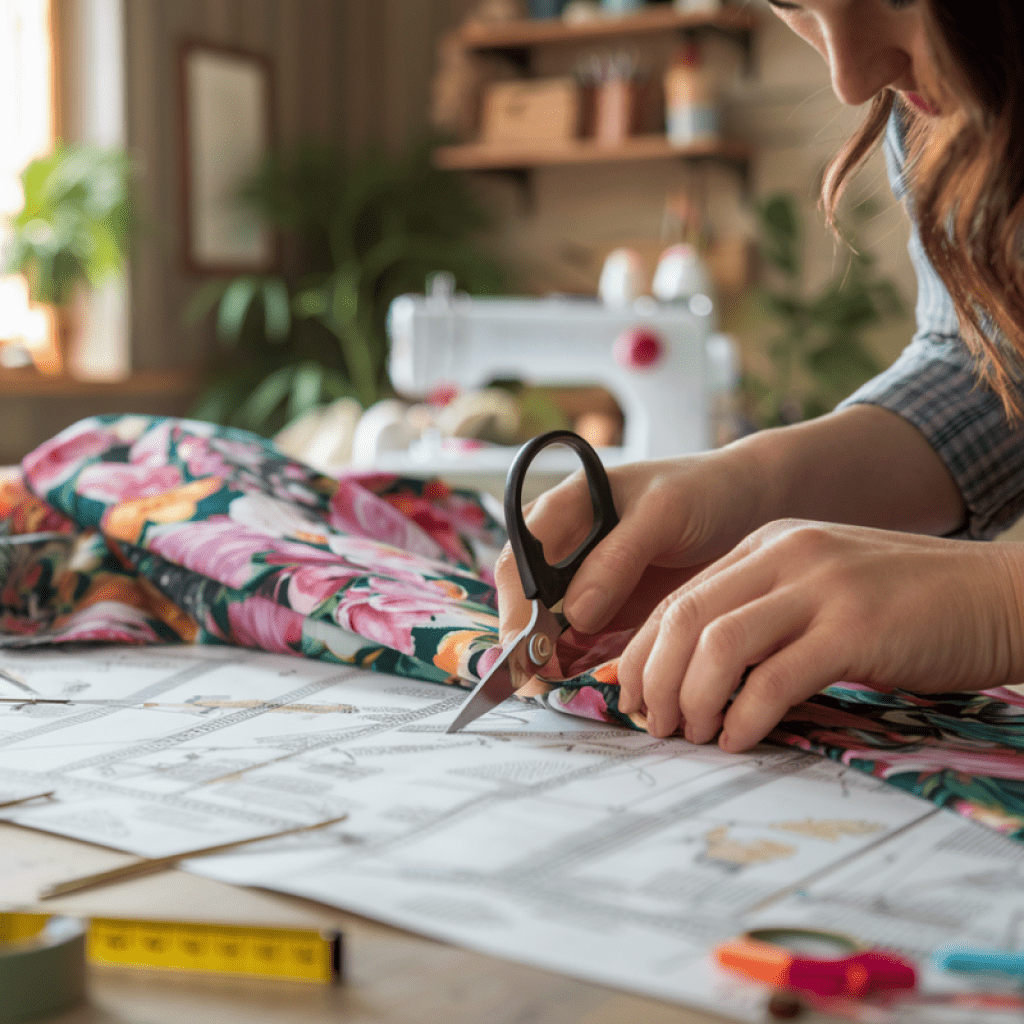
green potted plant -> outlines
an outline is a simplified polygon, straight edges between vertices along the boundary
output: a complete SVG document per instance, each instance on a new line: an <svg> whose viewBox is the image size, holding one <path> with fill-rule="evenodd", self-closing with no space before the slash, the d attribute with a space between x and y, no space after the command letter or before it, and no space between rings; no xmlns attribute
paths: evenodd
<svg viewBox="0 0 1024 1024"><path fill-rule="evenodd" d="M804 284L801 229L796 202L791 193L779 193L758 204L756 211L760 233L759 253L767 269L766 282L751 293L747 320L770 323L774 330L765 347L769 371L762 374L750 370L744 375L743 388L751 420L759 427L770 427L812 418L831 410L835 404L882 369L867 345L864 334L888 318L906 316L906 307L893 281L878 275L874 256L858 243L855 228L877 212L873 204L865 201L853 207L841 231L849 246L850 260L815 293L808 294Z"/></svg>
<svg viewBox="0 0 1024 1024"><path fill-rule="evenodd" d="M4 273L25 275L31 300L63 313L61 319L73 330L73 306L84 288L98 285L122 271L135 222L130 194L132 163L122 151L86 146L71 146L61 143L49 154L31 161L21 174L25 202L20 212L10 219L10 242L4 261ZM65 342L44 368L58 371L62 368L67 346Z"/></svg>
<svg viewBox="0 0 1024 1024"><path fill-rule="evenodd" d="M224 347L224 357L212 369L210 383L193 410L194 416L271 435L288 422L318 406L343 397L352 397L366 408L388 393L386 316L391 300L401 293L421 290L429 273L451 271L460 287L473 293L495 293L504 289L505 273L476 240L489 221L457 175L434 168L428 147L421 147L398 159L377 155L350 160L328 146L305 144L288 153L271 155L241 190L241 197L266 222L280 230L292 256L290 272L261 277L246 275L205 285L194 297L187 315L193 320L214 308L218 336Z"/></svg>

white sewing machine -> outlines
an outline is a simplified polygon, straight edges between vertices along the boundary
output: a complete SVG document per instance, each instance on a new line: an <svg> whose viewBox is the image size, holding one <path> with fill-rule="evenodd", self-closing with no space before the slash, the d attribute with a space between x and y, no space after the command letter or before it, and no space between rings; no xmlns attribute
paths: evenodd
<svg viewBox="0 0 1024 1024"><path fill-rule="evenodd" d="M406 398L422 398L438 386L452 384L463 390L484 387L498 379L516 379L531 385L604 386L617 401L624 416L623 444L599 450L607 465L708 449L714 435L711 423L716 395L735 386L735 358L731 341L712 333L712 302L700 294L687 303L661 304L647 297L621 309L609 308L595 300L560 297L496 299L472 298L439 290L427 296L405 295L393 301L388 319L391 342L389 370L394 388ZM505 472L516 449L490 447L447 457L439 448L421 444L403 452L382 452L377 467L418 475L424 472L460 476ZM575 467L574 456L559 449L541 453L551 465L541 465L553 473Z"/></svg>

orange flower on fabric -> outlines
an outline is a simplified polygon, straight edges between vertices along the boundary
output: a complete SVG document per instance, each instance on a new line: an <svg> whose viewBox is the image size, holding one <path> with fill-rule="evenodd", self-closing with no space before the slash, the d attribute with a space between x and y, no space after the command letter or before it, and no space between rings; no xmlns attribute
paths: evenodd
<svg viewBox="0 0 1024 1024"><path fill-rule="evenodd" d="M618 660L614 660L601 665L590 671L590 675L598 682L603 683L614 684L618 684Z"/></svg>
<svg viewBox="0 0 1024 1024"><path fill-rule="evenodd" d="M466 589L452 580L440 579L435 579L432 582L446 597L456 601L466 600L468 596Z"/></svg>
<svg viewBox="0 0 1024 1024"><path fill-rule="evenodd" d="M142 534L147 522L162 523L186 522L196 515L199 502L220 490L223 482L220 477L210 476L153 496L127 500L111 507L103 517L103 532L113 538L135 544Z"/></svg>
<svg viewBox="0 0 1024 1024"><path fill-rule="evenodd" d="M125 577L102 573L97 575L84 594L75 604L76 611L104 602L115 602L144 611L148 610L149 603L145 594L138 581Z"/></svg>
<svg viewBox="0 0 1024 1024"><path fill-rule="evenodd" d="M451 675L457 675L463 655L472 642L485 635L482 631L472 630L460 630L449 633L443 637L433 658L434 665Z"/></svg>
<svg viewBox="0 0 1024 1024"><path fill-rule="evenodd" d="M20 479L7 479L0 483L0 518L7 521L9 532L13 535L51 531L67 533L73 532L75 528L72 522L28 490Z"/></svg>
<svg viewBox="0 0 1024 1024"><path fill-rule="evenodd" d="M197 642L200 630L199 624L186 612L168 598L155 586L145 578L139 577L138 582L152 612L178 635L183 642L191 644Z"/></svg>
<svg viewBox="0 0 1024 1024"><path fill-rule="evenodd" d="M329 540L326 534L309 531L299 530L294 533L294 539L324 547L328 546Z"/></svg>

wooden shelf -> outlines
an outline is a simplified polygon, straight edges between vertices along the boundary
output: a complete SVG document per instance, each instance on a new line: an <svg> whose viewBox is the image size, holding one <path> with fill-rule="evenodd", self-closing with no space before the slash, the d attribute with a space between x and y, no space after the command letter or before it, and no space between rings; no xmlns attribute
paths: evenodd
<svg viewBox="0 0 1024 1024"><path fill-rule="evenodd" d="M632 137L616 147L605 146L588 139L575 140L556 146L524 144L520 147L499 147L492 144L474 143L440 146L434 150L434 161L439 168L454 170L525 170L536 167L669 159L714 159L745 166L751 157L751 148L739 143L719 142L687 146L674 146L662 133Z"/></svg>
<svg viewBox="0 0 1024 1024"><path fill-rule="evenodd" d="M624 17L606 17L580 23L567 23L557 19L522 20L495 25L467 24L460 29L460 37L464 45L473 50L515 50L544 45L582 43L622 37L691 30L710 29L746 36L755 27L756 19L750 12L725 7L721 11L684 13L669 9L650 10Z"/></svg>
<svg viewBox="0 0 1024 1024"><path fill-rule="evenodd" d="M117 397L121 398L188 397L197 393L200 382L195 374L183 371L136 371L122 381L82 381L66 375L54 376L43 375L32 369L0 370L0 395L7 397L56 398Z"/></svg>

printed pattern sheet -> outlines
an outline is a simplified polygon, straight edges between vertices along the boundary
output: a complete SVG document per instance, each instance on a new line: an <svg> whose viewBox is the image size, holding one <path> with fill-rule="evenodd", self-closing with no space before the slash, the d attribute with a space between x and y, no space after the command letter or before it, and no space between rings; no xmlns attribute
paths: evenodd
<svg viewBox="0 0 1024 1024"><path fill-rule="evenodd" d="M306 896L458 944L665 999L716 1009L742 1020L761 1020L760 995L710 967L710 948L759 920L811 920L913 948L958 936L990 940L1006 935L1024 914L1024 883L1024 852L1019 845L860 772L803 751L765 748L741 756L566 716L539 705L510 701L457 735L444 734L465 693L350 667L228 648L154 647L7 652L0 676L0 799L54 790L54 797L0 810L6 820L144 855L163 855L349 814L347 821L320 832L266 842L228 855L186 862L188 869L221 879ZM958 894L956 912L930 911L930 885ZM930 875L908 892L909 866L928 863Z"/></svg>

